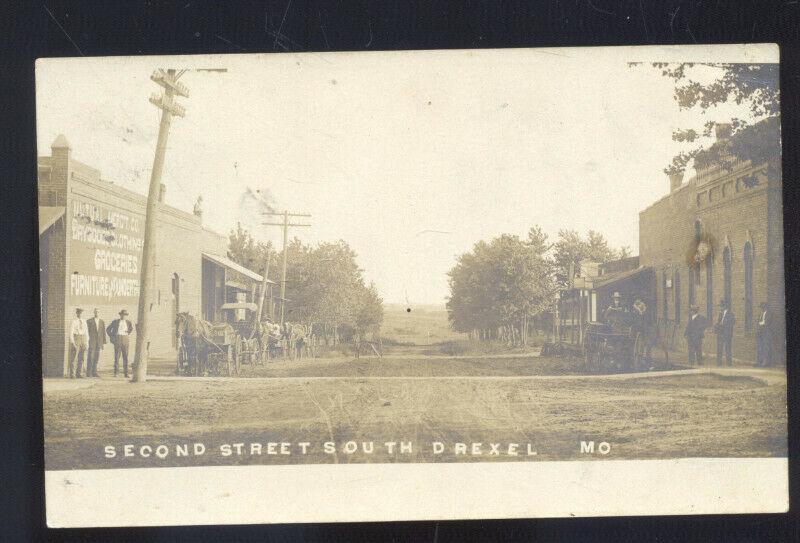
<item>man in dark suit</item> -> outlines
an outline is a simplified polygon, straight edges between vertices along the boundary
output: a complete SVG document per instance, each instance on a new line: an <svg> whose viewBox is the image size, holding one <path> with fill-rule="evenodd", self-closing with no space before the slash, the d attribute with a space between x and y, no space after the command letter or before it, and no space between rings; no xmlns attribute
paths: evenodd
<svg viewBox="0 0 800 543"><path fill-rule="evenodd" d="M723 366L722 358L724 350L725 353L725 361L727 366L732 366L732 338L735 319L733 312L729 308L727 300L723 299L720 303L720 312L714 330L717 335L717 350L716 357L718 366Z"/></svg>
<svg viewBox="0 0 800 543"><path fill-rule="evenodd" d="M764 367L771 367L773 364L771 355L772 333L772 316L767 303L762 303L760 307L760 311L758 315L757 326L757 366Z"/></svg>
<svg viewBox="0 0 800 543"><path fill-rule="evenodd" d="M87 326L89 339L88 344L88 357L86 373L87 377L98 377L97 370L98 362L100 354L106 342L106 327L104 321L99 316L99 312L97 308L94 308L93 317L87 321Z"/></svg>
<svg viewBox="0 0 800 543"><path fill-rule="evenodd" d="M690 315L685 329L684 336L686 339L688 347L688 361L690 365L702 364L702 347L705 330L708 325L706 317L700 315L698 306L694 305L690 307Z"/></svg>
<svg viewBox="0 0 800 543"><path fill-rule="evenodd" d="M128 363L129 341L130 336L133 331L133 324L127 319L128 311L124 309L119 312L120 317L112 322L107 329L108 336L114 347L114 376L117 376L120 355L123 360L123 366L124 376L128 378Z"/></svg>

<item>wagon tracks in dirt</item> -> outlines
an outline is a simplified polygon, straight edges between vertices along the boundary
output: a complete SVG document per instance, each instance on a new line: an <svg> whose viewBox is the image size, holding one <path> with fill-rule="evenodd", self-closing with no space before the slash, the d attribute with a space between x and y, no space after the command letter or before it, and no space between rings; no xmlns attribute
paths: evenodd
<svg viewBox="0 0 800 543"><path fill-rule="evenodd" d="M327 427L331 441L335 441L332 421L328 412L322 407L306 384L305 383L301 386L309 399L317 408L320 412ZM338 464L339 462L338 453L334 451L334 462Z"/></svg>

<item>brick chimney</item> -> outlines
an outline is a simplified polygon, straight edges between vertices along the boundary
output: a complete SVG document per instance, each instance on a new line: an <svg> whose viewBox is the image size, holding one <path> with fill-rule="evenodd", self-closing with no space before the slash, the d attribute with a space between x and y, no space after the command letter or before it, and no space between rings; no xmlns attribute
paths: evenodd
<svg viewBox="0 0 800 543"><path fill-rule="evenodd" d="M684 172L683 171L679 172L669 173L670 187L670 193L678 189L682 184L684 176Z"/></svg>
<svg viewBox="0 0 800 543"><path fill-rule="evenodd" d="M716 141L724 141L730 139L732 132L732 124L728 123L715 123L714 127L715 129Z"/></svg>
<svg viewBox="0 0 800 543"><path fill-rule="evenodd" d="M52 205L66 205L66 197L70 176L71 169L70 165L71 149L70 145L66 138L63 134L59 134L51 145L50 171L50 183L46 190L53 193L56 196L55 201Z"/></svg>
<svg viewBox="0 0 800 543"><path fill-rule="evenodd" d="M165 198L166 188L165 184L161 183L159 187L159 191L158 200L161 204L165 202Z"/></svg>

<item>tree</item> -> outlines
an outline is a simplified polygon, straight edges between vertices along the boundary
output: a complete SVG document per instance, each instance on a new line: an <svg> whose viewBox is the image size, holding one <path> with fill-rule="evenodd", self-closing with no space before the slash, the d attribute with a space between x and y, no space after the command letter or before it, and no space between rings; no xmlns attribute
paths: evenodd
<svg viewBox="0 0 800 543"><path fill-rule="evenodd" d="M447 303L448 315L452 327L457 331L466 332L480 331L482 336L494 337L497 329L505 330L510 341L524 341L528 318L549 309L554 295L552 276L552 266L545 254L548 249L546 237L538 227L531 229L527 240L522 240L517 236L504 234L488 242L480 241L475 244L472 251L459 256L455 265L448 274L451 293Z"/></svg>
<svg viewBox="0 0 800 543"><path fill-rule="evenodd" d="M273 248L271 242L258 242L251 236L250 232L238 222L236 229L231 231L229 235L228 252L228 258L247 268L257 272L263 275L265 271L267 256L272 253L273 266L276 260L276 253Z"/></svg>
<svg viewBox="0 0 800 543"><path fill-rule="evenodd" d="M346 325L362 334L375 333L379 328L383 318L382 302L374 285L366 286L362 275L363 271L358 267L356 253L343 241L321 243L314 247L304 244L295 237L287 246L287 319L295 322L321 324L325 335L334 334L341 326ZM282 253L276 253L270 244L255 241L247 229L237 223L237 228L230 232L228 254L231 259L240 264L263 274L267 255L271 253L273 263L282 259Z"/></svg>
<svg viewBox="0 0 800 543"><path fill-rule="evenodd" d="M383 321L383 301L380 297L374 284L370 283L368 287L361 285L358 290L356 298L355 309L355 320L354 318L356 332L362 337L368 334L375 334L379 332Z"/></svg>
<svg viewBox="0 0 800 543"><path fill-rule="evenodd" d="M767 163L769 177L780 176L780 117L779 64L698 63L652 63L652 67L660 71L661 75L675 81L675 99L681 110L699 109L703 114L723 103L734 103L742 106L742 113L749 114L749 121L740 117L731 118L732 134L738 138L730 138L728 144L711 146L710 150L697 146L677 154L664 170L666 174L683 173L691 160L695 160L695 167L702 167L711 163L727 166L726 156L733 156L741 160L751 160L755 163ZM702 127L690 127L674 131L671 138L675 141L693 143L702 135L709 137L716 123L708 120ZM629 63L633 66L642 63Z"/></svg>
<svg viewBox="0 0 800 543"><path fill-rule="evenodd" d="M602 263L630 256L630 248L626 247L619 249L614 249L609 246L608 242L601 233L590 230L584 239L576 230L560 230L558 240L554 245L554 251L553 256L556 281L560 288L567 288L571 282L570 273L581 274L581 261L588 261Z"/></svg>

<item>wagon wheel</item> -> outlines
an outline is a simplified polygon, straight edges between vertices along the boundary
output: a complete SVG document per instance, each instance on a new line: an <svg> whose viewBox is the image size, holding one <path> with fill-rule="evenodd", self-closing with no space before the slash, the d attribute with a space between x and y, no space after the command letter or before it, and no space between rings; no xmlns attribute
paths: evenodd
<svg viewBox="0 0 800 543"><path fill-rule="evenodd" d="M607 341L603 340L604 341L599 342L598 347L596 353L597 367L598 373L609 373L610 369L610 365L609 361L610 355L610 350L608 346Z"/></svg>
<svg viewBox="0 0 800 543"><path fill-rule="evenodd" d="M641 333L637 333L634 341L633 352L633 357L632 362L634 371L638 371L643 369L644 347L644 342L643 337Z"/></svg>
<svg viewBox="0 0 800 543"><path fill-rule="evenodd" d="M243 353L243 342L241 336L237 335L235 338L233 350L234 368L234 375L238 376L240 371Z"/></svg>

